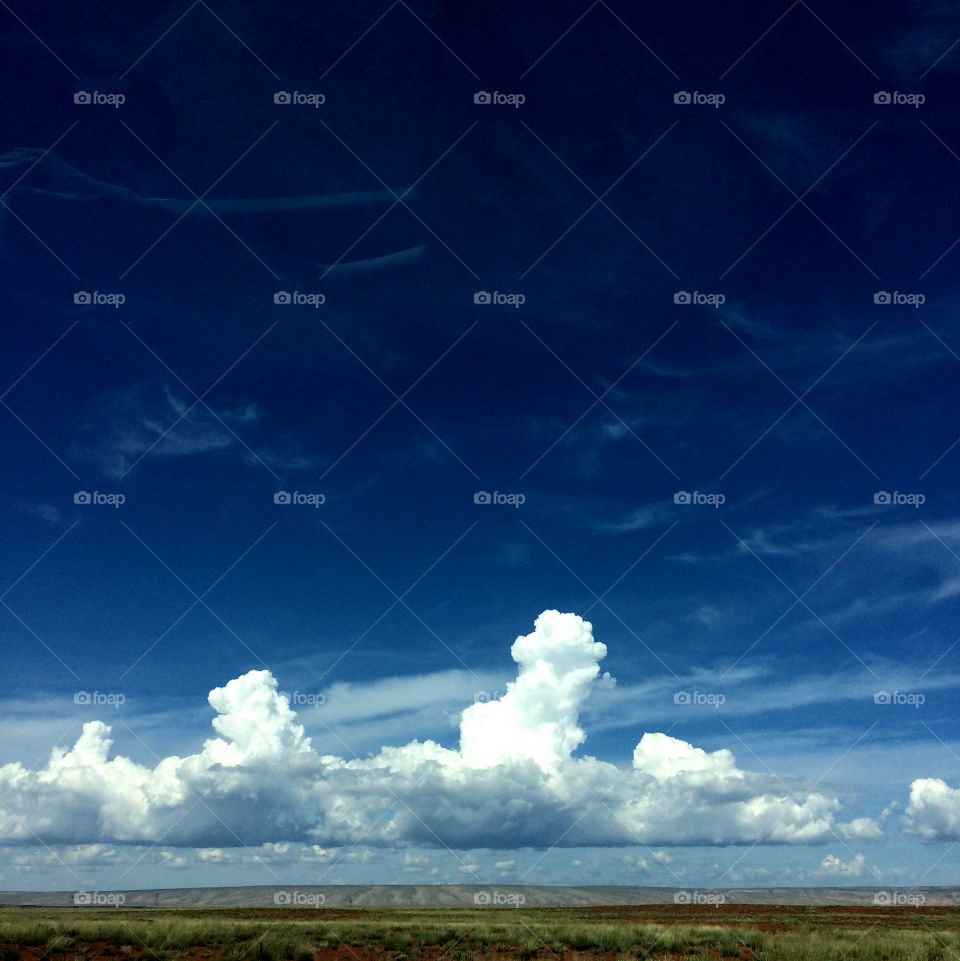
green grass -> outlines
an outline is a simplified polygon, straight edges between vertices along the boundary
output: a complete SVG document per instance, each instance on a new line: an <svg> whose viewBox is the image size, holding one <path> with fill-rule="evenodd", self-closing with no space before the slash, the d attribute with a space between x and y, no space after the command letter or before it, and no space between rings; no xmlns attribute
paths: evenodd
<svg viewBox="0 0 960 961"><path fill-rule="evenodd" d="M574 909L493 908L346 910L327 908L308 910L268 909L34 909L0 908L0 961L20 961L20 948L31 948L46 961L96 961L104 956L119 961L181 961L188 950L202 947L211 961L314 961L317 951L332 948L349 961L496 961L497 955L509 952L516 961L555 961L572 951L575 961L833 961L960 961L960 909L869 908L849 910L755 906L744 910L665 906ZM761 930L760 922L775 929Z"/></svg>

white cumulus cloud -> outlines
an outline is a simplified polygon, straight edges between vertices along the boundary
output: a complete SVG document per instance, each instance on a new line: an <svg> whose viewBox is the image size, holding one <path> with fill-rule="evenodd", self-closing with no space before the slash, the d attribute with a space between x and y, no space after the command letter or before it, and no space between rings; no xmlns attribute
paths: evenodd
<svg viewBox="0 0 960 961"><path fill-rule="evenodd" d="M833 855L827 855L822 861L817 873L824 876L833 877L862 877L867 871L864 854L858 853L850 861L845 862Z"/></svg>
<svg viewBox="0 0 960 961"><path fill-rule="evenodd" d="M960 841L960 790L951 788L940 778L923 778L914 780L911 785L910 796L903 818L906 831L928 841Z"/></svg>
<svg viewBox="0 0 960 961"><path fill-rule="evenodd" d="M216 864L224 849L260 844L279 860L289 856L290 842L309 842L318 862L326 859L326 849L343 845L446 847L457 849L563 846L818 843L839 837L871 838L878 829L872 819L839 822L840 800L822 791L788 791L779 778L741 770L730 750L707 751L662 733L644 733L629 764L619 765L576 754L587 738L578 720L591 692L609 690L614 681L599 670L607 648L594 640L591 624L576 615L547 610L536 619L533 633L517 638L511 650L518 674L500 699L472 704L461 712L459 750L416 740L355 760L317 753L270 671L252 671L210 692L216 734L195 755L165 757L152 769L111 753L110 727L98 721L88 722L72 749L54 749L45 768L29 771L18 762L0 766L0 841L79 844L160 842L171 847L193 846L206 849L202 859ZM907 813L924 824L919 793Z"/></svg>

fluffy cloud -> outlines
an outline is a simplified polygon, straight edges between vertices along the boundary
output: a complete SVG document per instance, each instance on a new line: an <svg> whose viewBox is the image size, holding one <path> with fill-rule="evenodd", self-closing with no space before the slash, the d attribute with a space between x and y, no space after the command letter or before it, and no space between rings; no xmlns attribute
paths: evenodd
<svg viewBox="0 0 960 961"><path fill-rule="evenodd" d="M837 833L839 837L845 840L861 840L874 841L879 840L884 836L883 825L886 821L887 810L878 819L868 818L857 818L845 824L838 825Z"/></svg>
<svg viewBox="0 0 960 961"><path fill-rule="evenodd" d="M823 860L817 872L820 875L830 877L862 877L867 871L864 854L857 853L849 862L844 862L834 855L827 855Z"/></svg>
<svg viewBox="0 0 960 961"><path fill-rule="evenodd" d="M533 633L517 638L511 650L519 671L500 699L472 704L461 713L459 751L428 741L384 748L370 758L351 760L317 753L269 671L252 671L209 693L217 736L206 741L198 754L166 757L152 770L123 757L110 757L110 727L98 721L88 722L71 750L55 749L44 769L30 772L17 762L0 767L0 790L7 798L0 816L0 840L73 843L148 842L218 849L255 844L273 845L280 852L290 841L309 841L317 852L342 844L443 846L456 849L546 846L816 843L840 836L867 838L878 830L870 819L839 823L840 800L819 792L791 794L777 778L741 770L729 750L709 752L662 733L644 733L627 767L573 754L587 738L578 721L590 693L614 683L598 666L607 649L593 639L591 624L574 615L545 610L536 620Z"/></svg>
<svg viewBox="0 0 960 961"><path fill-rule="evenodd" d="M598 661L606 656L606 646L593 640L591 624L577 617L547 610L537 619L534 633L516 640L510 652L520 667L517 680L508 684L506 694L502 699L476 703L463 711L461 723L460 756L468 767L490 769L512 761L524 763L532 759L545 774L556 770L586 738L578 723L579 711L600 671Z"/></svg>
<svg viewBox="0 0 960 961"><path fill-rule="evenodd" d="M230 858L229 854L221 849L215 848L203 848L197 850L195 853L198 860L205 863L217 864L229 862Z"/></svg>
<svg viewBox="0 0 960 961"><path fill-rule="evenodd" d="M943 780L936 778L924 778L912 781L909 802L905 810L904 819L906 831L928 841L960 841L960 790L950 788Z"/></svg>

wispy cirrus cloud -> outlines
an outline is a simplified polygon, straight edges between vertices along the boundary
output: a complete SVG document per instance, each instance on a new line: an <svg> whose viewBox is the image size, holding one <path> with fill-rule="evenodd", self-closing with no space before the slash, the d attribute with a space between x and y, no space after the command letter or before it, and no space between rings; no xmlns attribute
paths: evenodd
<svg viewBox="0 0 960 961"><path fill-rule="evenodd" d="M119 479L143 459L170 459L229 454L252 466L266 466L276 471L291 472L317 469L325 460L318 455L305 451L300 440L271 432L269 439L264 439L265 415L259 402L247 401L227 407L198 402L196 398L165 385L159 393L144 384L102 395L94 401L85 419L74 447L79 455L94 462L103 474L112 479Z"/></svg>
<svg viewBox="0 0 960 961"><path fill-rule="evenodd" d="M85 419L77 445L79 454L93 461L108 478L119 479L143 458L178 458L230 451L241 447L239 432L248 430L260 421L262 414L258 404L249 402L232 408L212 409L166 386L159 397L146 386L140 385L124 390L111 392L100 396Z"/></svg>

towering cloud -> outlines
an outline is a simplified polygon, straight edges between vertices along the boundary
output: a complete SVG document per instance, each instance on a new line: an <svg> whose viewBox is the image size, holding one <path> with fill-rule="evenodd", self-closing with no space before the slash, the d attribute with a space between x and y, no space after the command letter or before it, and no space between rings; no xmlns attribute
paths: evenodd
<svg viewBox="0 0 960 961"><path fill-rule="evenodd" d="M573 754L587 740L578 720L587 697L613 682L599 670L607 648L593 639L592 625L576 615L549 610L537 617L532 633L517 638L511 651L519 671L501 699L469 705L461 714L459 751L429 741L384 748L375 756L357 761L318 755L270 671L252 671L209 693L217 736L206 741L197 755L167 757L151 768L111 755L110 727L98 721L88 723L70 751L55 749L44 769L30 772L17 762L0 768L0 839L76 843L161 841L165 844L212 848L295 840L331 845L355 842L384 845L416 844L449 848L645 844L814 843L837 837L880 833L873 821L857 819L857 831L837 821L840 800L818 792L790 794L780 779L741 770L729 750L708 752L665 734L646 733L635 748L631 767ZM909 811L918 827L955 800L931 781L912 798Z"/></svg>
<svg viewBox="0 0 960 961"><path fill-rule="evenodd" d="M599 661L606 656L606 646L593 640L591 624L574 615L545 611L536 619L534 632L515 641L510 653L519 666L517 681L509 683L506 695L500 700L476 703L463 711L461 723L460 752L464 763L475 768L490 768L510 758L530 758L546 773L557 768L586 738L578 723L580 710L599 674Z"/></svg>

